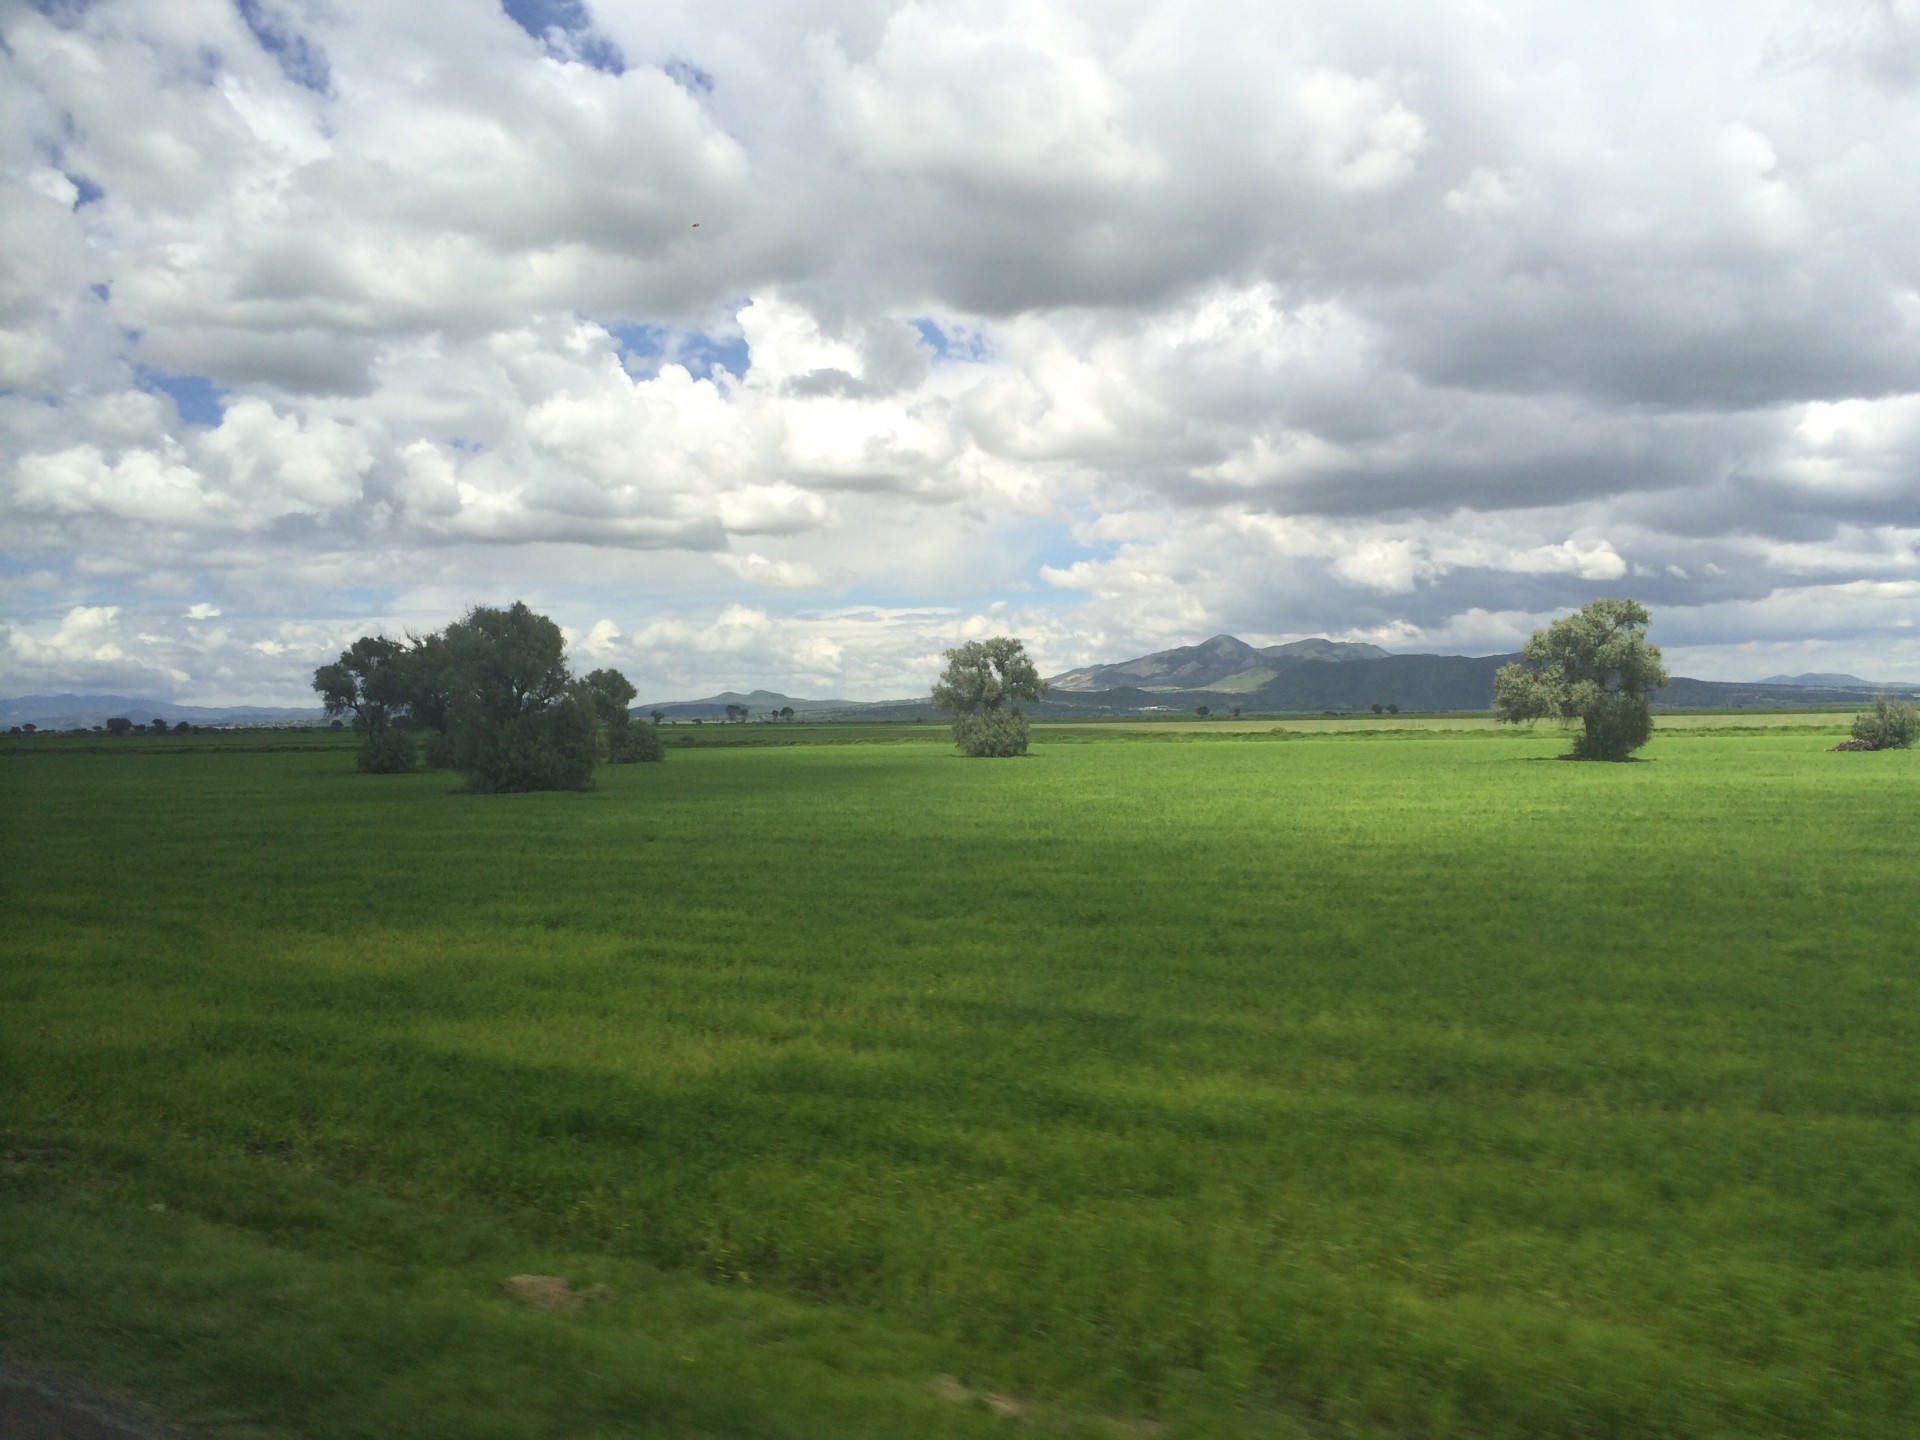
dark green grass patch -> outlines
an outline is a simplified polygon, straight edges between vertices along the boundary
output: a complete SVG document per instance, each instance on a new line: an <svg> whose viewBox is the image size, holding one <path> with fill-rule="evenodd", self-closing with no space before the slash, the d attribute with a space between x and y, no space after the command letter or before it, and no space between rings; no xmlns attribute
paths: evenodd
<svg viewBox="0 0 1920 1440"><path fill-rule="evenodd" d="M931 725L882 745L688 747L659 766L606 769L590 795L462 796L448 776L362 777L336 753L4 756L6 926L0 1017L0 1343L133 1385L182 1412L296 1435L957 1434L1000 1426L981 1396L1015 1396L1031 1429L1106 1435L1153 1417L1175 1435L1904 1436L1919 1432L1920 961L1911 924L1920 769L1911 755L1829 755L1819 735L1659 738L1634 766L1555 765L1560 738L1432 735L1220 745L1040 742L1025 761L960 761ZM515 1311L494 1287L519 1270L613 1284L619 1303L560 1318Z"/></svg>

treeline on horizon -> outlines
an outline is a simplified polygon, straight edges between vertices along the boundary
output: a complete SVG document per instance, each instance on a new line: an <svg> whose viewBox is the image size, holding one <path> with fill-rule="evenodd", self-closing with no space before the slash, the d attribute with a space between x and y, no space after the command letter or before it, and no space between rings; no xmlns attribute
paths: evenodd
<svg viewBox="0 0 1920 1440"><path fill-rule="evenodd" d="M328 715L349 715L361 739L356 764L366 773L406 773L420 764L462 772L469 790L485 793L588 789L597 764L662 761L665 749L655 726L634 720L627 710L637 691L620 671L602 667L577 678L567 666L564 636L552 620L517 601L507 608L476 606L441 631L399 639L364 635L312 676Z"/></svg>

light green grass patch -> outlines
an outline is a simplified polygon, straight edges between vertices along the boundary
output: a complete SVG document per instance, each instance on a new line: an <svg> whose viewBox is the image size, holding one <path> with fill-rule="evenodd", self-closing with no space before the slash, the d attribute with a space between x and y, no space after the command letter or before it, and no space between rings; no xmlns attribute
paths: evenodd
<svg viewBox="0 0 1920 1440"><path fill-rule="evenodd" d="M1910 929L1920 765L1912 754L1830 755L1826 735L1658 736L1637 765L1558 764L1558 735L1299 736L1285 744L1157 745L1097 725L1040 737L1024 761L962 761L928 729L902 743L676 749L664 765L607 769L590 795L466 797L450 776L361 777L345 753L12 754L0 759L8 923L0 965L0 1221L0 1343L136 1386L183 1414L285 1435L975 1434L1000 1425L982 1397L1011 1396L1034 1431L1095 1435L1150 1418L1175 1435L1910 1435L1920 1428L1920 1229L1910 1199L1920 1172L1920 964ZM617 1305L563 1318L514 1311L494 1286L520 1270L613 1284Z"/></svg>

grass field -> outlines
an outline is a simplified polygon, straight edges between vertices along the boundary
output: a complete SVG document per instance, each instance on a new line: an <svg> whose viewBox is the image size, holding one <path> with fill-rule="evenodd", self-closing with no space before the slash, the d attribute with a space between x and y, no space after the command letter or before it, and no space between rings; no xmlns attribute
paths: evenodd
<svg viewBox="0 0 1920 1440"><path fill-rule="evenodd" d="M448 776L362 777L334 737L35 742L0 752L5 927L0 979L0 1347L131 1389L211 1435L342 1437L852 1436L1913 1437L1920 1423L1920 943L1914 934L1920 754L1830 754L1832 726L1715 733L1667 726L1635 765L1560 765L1552 734L1250 732L1170 745L1116 726L1059 726L1022 762L959 761L934 727L793 727L781 744L698 741L656 766L607 769L590 795L466 797ZM498 1282L523 1271L612 1286L618 1299L559 1315L515 1305Z"/></svg>

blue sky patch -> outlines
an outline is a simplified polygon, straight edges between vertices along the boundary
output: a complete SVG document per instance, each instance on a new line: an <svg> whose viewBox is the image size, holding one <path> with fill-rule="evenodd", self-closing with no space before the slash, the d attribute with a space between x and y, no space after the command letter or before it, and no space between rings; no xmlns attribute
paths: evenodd
<svg viewBox="0 0 1920 1440"><path fill-rule="evenodd" d="M271 10L260 0L235 0L238 12L264 51L273 56L287 79L318 94L326 95L331 92L330 66L323 51L294 28L281 13Z"/></svg>
<svg viewBox="0 0 1920 1440"><path fill-rule="evenodd" d="M173 402L182 420L188 423L212 427L221 424L224 412L221 396L224 392L215 386L209 377L193 375L173 375L136 362L134 366L135 379L141 388L150 392L166 394Z"/></svg>
<svg viewBox="0 0 1920 1440"><path fill-rule="evenodd" d="M66 172L66 178L76 187L77 197L71 208L76 211L87 205L103 199L105 195L104 189L84 176Z"/></svg>
<svg viewBox="0 0 1920 1440"><path fill-rule="evenodd" d="M530 36L544 43L555 58L577 61L604 72L620 76L626 70L624 57L617 44L597 30L583 0L502 0L503 11Z"/></svg>
<svg viewBox="0 0 1920 1440"><path fill-rule="evenodd" d="M91 284L89 288L96 297L103 302L111 302L111 282L99 282Z"/></svg>
<svg viewBox="0 0 1920 1440"><path fill-rule="evenodd" d="M937 359L976 362L983 361L988 357L978 335L950 335L931 319L920 317L910 321L925 342L934 352Z"/></svg>
<svg viewBox="0 0 1920 1440"><path fill-rule="evenodd" d="M697 378L711 378L716 370L725 370L737 378L744 378L750 368L750 355L744 336L715 337L700 331L675 331L667 327L646 323L607 325L607 329L620 342L623 353L642 363L629 365L630 372L646 378L656 373L663 363L679 363Z"/></svg>

